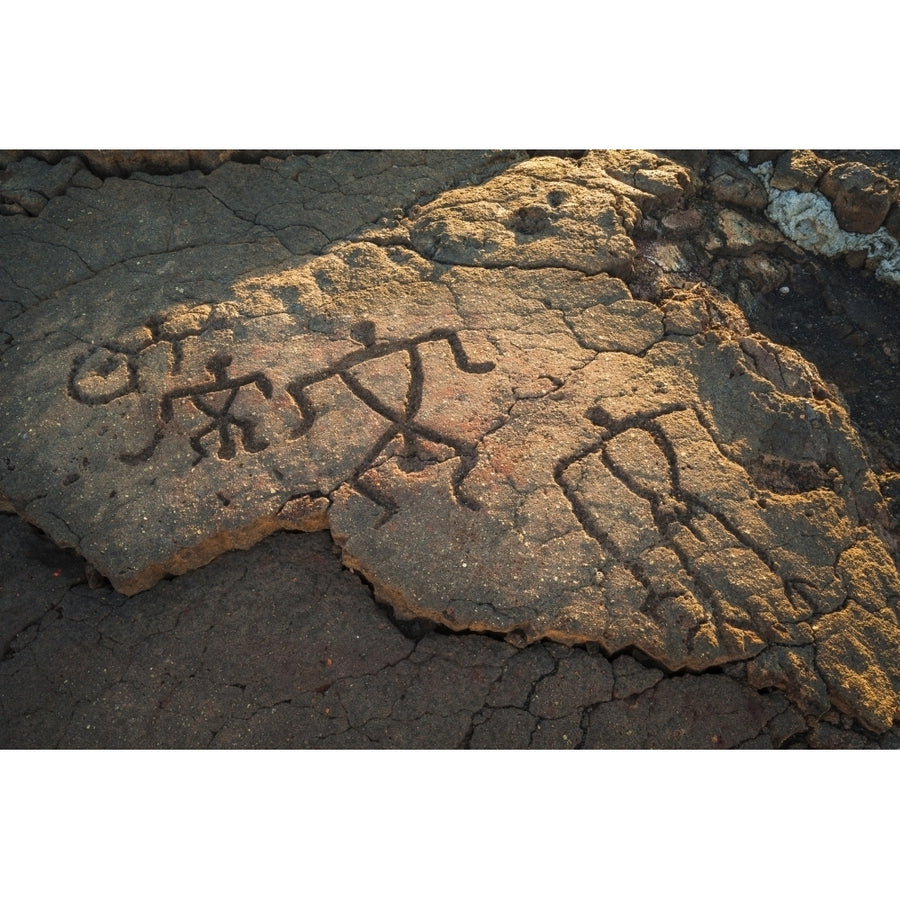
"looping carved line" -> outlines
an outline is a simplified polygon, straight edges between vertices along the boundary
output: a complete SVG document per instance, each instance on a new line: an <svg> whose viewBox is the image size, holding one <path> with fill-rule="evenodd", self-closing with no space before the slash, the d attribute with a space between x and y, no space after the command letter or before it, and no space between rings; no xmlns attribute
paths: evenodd
<svg viewBox="0 0 900 900"><path fill-rule="evenodd" d="M70 370L67 387L68 394L73 399L86 405L103 405L138 390L138 370L134 354L127 353L108 345L102 345L76 357ZM95 378L100 383L89 388L86 383ZM122 383L123 367L125 379Z"/></svg>
<svg viewBox="0 0 900 900"><path fill-rule="evenodd" d="M307 389L336 376L367 407L390 423L355 469L350 482L361 487L361 478L391 441L400 436L407 451L415 454L423 440L449 447L459 459L453 478L454 494L459 503L475 510L479 504L462 490L462 482L477 462L477 445L440 432L416 422L425 389L425 373L420 348L425 343L446 342L457 368L465 374L484 374L496 368L494 362L471 360L456 330L440 327L406 340L377 341L374 322L364 321L356 325L353 332L363 346L346 354L334 364L295 379L285 387L300 413L301 423L287 438L294 441L308 432L317 418L317 409ZM237 455L238 441L245 452L259 453L270 445L256 434L257 424L232 412L240 390L255 389L268 401L273 395L272 382L262 371L231 378L227 371L234 357L221 350L207 360L208 381L178 387L164 393L158 403L158 420L151 440L137 451L119 454L119 460L134 466L151 460L165 433L165 426L176 417L176 400L186 400L210 421L187 436L195 455L194 465L210 455L206 445L209 435L218 435L217 458L230 459ZM68 392L72 399L90 406L102 405L139 390L139 354L145 349L125 351L110 345L76 357L70 371ZM351 370L357 365L400 353L405 355L410 382L400 412L363 384ZM180 371L180 354L176 354L173 375ZM380 498L387 510L392 506L388 498ZM374 500L374 488L364 489ZM153 335L159 341L159 328Z"/></svg>

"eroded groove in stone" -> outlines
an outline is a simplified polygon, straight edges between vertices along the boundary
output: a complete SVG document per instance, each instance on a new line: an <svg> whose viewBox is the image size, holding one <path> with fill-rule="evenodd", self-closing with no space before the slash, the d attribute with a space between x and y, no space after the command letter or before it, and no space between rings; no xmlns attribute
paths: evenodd
<svg viewBox="0 0 900 900"><path fill-rule="evenodd" d="M16 316L16 335L45 333L47 341L13 339L3 354L0 427L8 465L0 470L0 499L77 551L124 593L135 593L275 531L330 528L349 565L398 613L462 631L502 634L523 645L546 637L565 644L596 644L612 655L633 647L673 673L746 662L755 688L778 687L805 715L818 716L832 704L875 732L889 729L900 705L900 580L885 542L884 502L841 400L799 356L753 334L737 306L704 285L671 280L641 256L633 237L646 216L678 215L692 188L689 171L658 156L590 154L579 160L531 159L476 187L457 188L318 257L233 279L228 288L184 288L185 271L155 254L153 278L124 267L98 295L96 283L75 284Z"/></svg>

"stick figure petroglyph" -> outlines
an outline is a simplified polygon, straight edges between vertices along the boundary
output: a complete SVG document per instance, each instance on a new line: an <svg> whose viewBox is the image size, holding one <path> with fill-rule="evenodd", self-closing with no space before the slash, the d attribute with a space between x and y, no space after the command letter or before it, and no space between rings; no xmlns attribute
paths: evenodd
<svg viewBox="0 0 900 900"><path fill-rule="evenodd" d="M840 583L825 572L810 576L800 555L767 540L793 508L757 490L746 470L715 441L714 430L699 407L674 402L649 413L614 419L600 405L587 409L586 418L599 428L599 439L559 462L554 477L587 535L597 541L611 571L618 570L633 596L643 595L629 615L656 620L665 656L679 666L697 658L711 665L735 652L750 652L768 642L803 641L805 620L826 608ZM828 502L817 489L800 509L828 509ZM824 478L812 483L818 490L830 486ZM806 495L799 484L793 496Z"/></svg>
<svg viewBox="0 0 900 900"><path fill-rule="evenodd" d="M452 450L459 460L453 479L453 494L461 504L474 509L479 505L462 491L461 483L477 462L477 444L429 427L416 420L421 408L425 382L425 375L420 346L426 343L445 341L448 345L457 369L468 374L484 374L496 368L492 361L474 362L470 360L457 333L449 329L436 329L411 339L387 342L375 342L373 327L358 330L365 336L366 347L348 354L332 366L307 376L295 379L287 388L301 412L304 422L299 434L305 434L316 420L317 410L308 395L308 389L316 384L336 376L359 400L389 423L356 467L350 480L353 485L372 500L389 509L393 506L390 500L361 481L362 475L371 468L381 453L398 437L402 442L402 456L418 456L423 441L446 446ZM358 365L399 353L405 354L408 373L407 390L400 409L393 405L364 384L351 370Z"/></svg>
<svg viewBox="0 0 900 900"><path fill-rule="evenodd" d="M189 436L190 445L197 455L195 465L209 454L202 442L207 435L217 431L219 440L217 455L220 459L232 459L236 454L235 432L239 432L242 446L248 453L260 452L268 447L269 442L256 436L256 423L231 412L234 402L242 388L253 386L268 400L272 395L271 381L260 372L238 377L228 377L227 370L234 358L227 352L218 351L208 361L205 368L212 376L212 381L173 389L165 393L160 402L159 415L160 423L150 444L135 453L119 454L123 462L137 462L149 459L162 437L164 424L173 421L176 399L189 399L193 406L211 420L208 424L192 432Z"/></svg>
<svg viewBox="0 0 900 900"><path fill-rule="evenodd" d="M310 431L321 413L311 395L313 388L336 378L369 410L386 420L383 432L365 452L350 476L350 482L371 499L389 508L391 501L360 480L390 444L398 439L400 457L430 459L424 444L441 445L459 460L453 479L453 490L458 502L473 508L478 505L461 490L460 484L477 462L477 443L418 421L427 382L421 348L423 344L446 343L457 370L467 374L484 374L496 368L492 361L471 361L456 330L440 327L407 339L376 340L375 322L365 321L355 324L351 333L362 344L333 363L289 381L285 389L300 413L300 426L283 433L284 440L297 441ZM227 372L234 361L232 353L218 349L205 364L209 379L180 385L165 392L158 400L156 425L151 441L136 451L120 453L118 459L133 466L150 460L185 403L209 421L190 430L186 436L195 454L194 466L210 456L210 435L218 439L215 456L223 461L233 459L239 450L256 454L270 447L270 440L260 434L259 423L238 411L241 391L256 391L266 401L273 400L273 380L262 371L236 376ZM110 346L74 359L69 381L69 396L87 405L103 405L140 389L140 355L147 347L129 352ZM360 367L400 354L404 359L407 383L401 400L396 385L383 386L393 392L393 401L360 375Z"/></svg>

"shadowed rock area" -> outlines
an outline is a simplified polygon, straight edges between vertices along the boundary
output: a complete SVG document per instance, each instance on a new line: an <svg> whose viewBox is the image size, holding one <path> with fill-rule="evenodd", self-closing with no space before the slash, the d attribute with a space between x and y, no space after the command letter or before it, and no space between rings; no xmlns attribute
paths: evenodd
<svg viewBox="0 0 900 900"><path fill-rule="evenodd" d="M52 199L1 218L3 315L0 348L0 503L89 562L89 582L107 579L127 600L69 581L36 612L9 602L25 573L5 586L4 708L13 745L174 746L674 746L892 745L900 712L900 638L895 527L883 488L838 388L801 355L754 330L752 312L812 250L784 233L772 185L783 156L763 170L722 154L698 161L641 152L592 152L578 158L479 153L329 154L207 166L208 171L98 178L69 156ZM864 171L821 164L830 195L849 196L837 220L877 231L859 209ZM64 711L47 711L40 698L60 687L44 675L48 651L85 670ZM251 547L273 532L327 530L342 551L343 573L324 536L284 535L200 570L227 551ZM879 174L872 189L888 220L894 183ZM11 163L47 184L49 163L26 157ZM9 526L10 572L22 543L40 539ZM883 275L892 252L886 236L870 265ZM234 661L236 642L260 662Z"/></svg>
<svg viewBox="0 0 900 900"><path fill-rule="evenodd" d="M763 697L741 680L721 674L665 678L659 670L625 655L610 661L594 649L542 643L523 648L486 636L397 627L368 589L343 568L326 534L281 534L131 598L85 584L78 560L12 517L0 517L4 635L14 634L0 661L0 741L3 747L130 748L506 748L773 747L805 730L804 720L778 691ZM878 745L844 728L836 716L833 723L819 722L810 740L833 746Z"/></svg>

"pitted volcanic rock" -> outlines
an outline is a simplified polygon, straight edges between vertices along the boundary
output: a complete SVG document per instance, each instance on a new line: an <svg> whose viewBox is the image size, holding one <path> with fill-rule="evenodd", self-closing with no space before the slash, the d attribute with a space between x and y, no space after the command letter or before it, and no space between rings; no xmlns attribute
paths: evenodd
<svg viewBox="0 0 900 900"><path fill-rule="evenodd" d="M645 210L672 211L691 188L688 171L654 156L600 154L579 160L537 159L517 164L482 185L457 188L309 259L282 256L259 273L230 266L220 249L146 252L54 292L4 326L11 339L2 355L0 492L9 506L84 557L120 590L132 594L280 529L331 529L345 559L401 617L424 617L454 629L501 633L514 642L599 643L608 654L635 647L669 670L696 672L745 660L754 686L781 688L803 713L816 717L832 705L877 732L890 728L900 706L900 579L884 541L882 498L841 399L799 355L752 334L737 306L704 286L660 286L658 303L634 295L629 284L637 251L631 237ZM195 186L167 188L182 203L209 201Z"/></svg>

